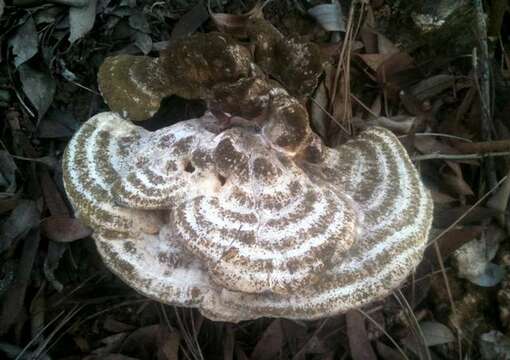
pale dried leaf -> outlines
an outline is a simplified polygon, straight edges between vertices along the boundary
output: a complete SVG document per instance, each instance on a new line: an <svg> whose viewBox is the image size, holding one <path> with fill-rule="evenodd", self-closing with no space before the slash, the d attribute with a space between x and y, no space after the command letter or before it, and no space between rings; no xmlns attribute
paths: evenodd
<svg viewBox="0 0 510 360"><path fill-rule="evenodd" d="M150 33L150 27L145 16L143 12L139 11L135 11L129 18L129 26L133 29L137 30L144 33Z"/></svg>
<svg viewBox="0 0 510 360"><path fill-rule="evenodd" d="M140 31L136 31L135 36L135 46L136 46L141 50L144 55L146 55L152 50L152 46L153 44L150 35Z"/></svg>
<svg viewBox="0 0 510 360"><path fill-rule="evenodd" d="M331 4L323 4L317 5L308 10L308 13L327 31L338 31L345 32L345 25L344 21L341 6L337 3L339 2L335 2Z"/></svg>
<svg viewBox="0 0 510 360"><path fill-rule="evenodd" d="M441 323L433 321L424 321L419 324L426 346L433 346L448 343L455 341L455 337L452 331L445 325Z"/></svg>
<svg viewBox="0 0 510 360"><path fill-rule="evenodd" d="M14 63L16 68L30 59L38 52L38 37L36 27L33 19L30 15L25 22L17 29L13 37L9 41L9 45L12 49L14 56Z"/></svg>
<svg viewBox="0 0 510 360"><path fill-rule="evenodd" d="M73 43L82 37L91 30L93 26L95 21L97 0L88 0L87 5L82 7L75 7L71 6L69 9L69 15L70 31L69 42Z"/></svg>
<svg viewBox="0 0 510 360"><path fill-rule="evenodd" d="M510 339L502 333L496 330L492 330L480 336L480 352L483 360L506 360L510 359Z"/></svg>
<svg viewBox="0 0 510 360"><path fill-rule="evenodd" d="M23 91L37 111L39 119L41 119L47 111L51 104L56 90L56 83L52 76L47 71L43 72L33 68L26 63L22 64L18 69L22 85Z"/></svg>

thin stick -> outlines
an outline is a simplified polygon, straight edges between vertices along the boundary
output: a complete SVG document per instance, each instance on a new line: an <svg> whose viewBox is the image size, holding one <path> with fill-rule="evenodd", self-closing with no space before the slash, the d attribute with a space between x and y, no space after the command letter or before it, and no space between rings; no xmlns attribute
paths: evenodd
<svg viewBox="0 0 510 360"><path fill-rule="evenodd" d="M456 226L473 210L477 207L490 195L497 190L502 183L507 179L508 175L507 175L497 182L497 184L486 193L474 204L468 209L456 220L449 226L445 229L431 241L427 245L427 247L431 245L436 243L439 239Z"/></svg>
<svg viewBox="0 0 510 360"><path fill-rule="evenodd" d="M436 160L436 159L449 160L463 160L480 159L490 157L506 156L510 156L510 152L493 152L495 153L475 154L445 154L435 153L416 156L412 158L413 161Z"/></svg>
<svg viewBox="0 0 510 360"><path fill-rule="evenodd" d="M409 360L409 358L393 337L374 319L369 315L361 309L357 309L360 313L364 315L372 324L378 328L378 330L382 332L389 340L401 354L404 358L405 359Z"/></svg>

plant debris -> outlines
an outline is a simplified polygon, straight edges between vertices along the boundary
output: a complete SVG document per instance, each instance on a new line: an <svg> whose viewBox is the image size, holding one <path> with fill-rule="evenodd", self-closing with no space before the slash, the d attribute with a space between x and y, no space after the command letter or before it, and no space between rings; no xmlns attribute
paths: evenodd
<svg viewBox="0 0 510 360"><path fill-rule="evenodd" d="M507 120L510 107L509 71L508 10L504 1L402 1L384 0L331 2L323 1L214 1L58 0L47 2L32 0L0 1L0 26L3 39L0 52L0 260L0 358L17 359L322 359L479 358L485 360L510 358L510 262L508 201L510 196L510 125ZM405 147L434 199L434 224L423 262L399 289L389 296L351 312L313 321L261 319L235 324L209 321L193 310L161 304L136 293L112 275L99 259L88 229L76 219L65 196L60 162L69 139L85 120L116 105L96 76L105 59L124 59L129 64L113 75L122 80L136 59L144 71L160 76L160 60L168 59L181 83L179 91L163 89L147 105L132 109L133 118L152 131L202 114L205 108L255 119L264 107L250 96L277 86L288 89L308 112L311 127L329 147L339 146L368 127L378 126L391 130ZM202 62L185 62L185 50L172 58L167 51L185 44L209 49L220 61L213 83L233 64L234 84L214 86L197 75ZM214 52L214 43L222 38L245 49L240 62L226 62ZM231 94L242 94L243 101L233 101Z"/></svg>

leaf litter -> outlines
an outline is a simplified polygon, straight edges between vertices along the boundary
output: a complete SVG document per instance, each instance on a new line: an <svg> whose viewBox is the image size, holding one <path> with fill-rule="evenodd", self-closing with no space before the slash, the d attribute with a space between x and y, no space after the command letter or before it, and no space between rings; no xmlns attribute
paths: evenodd
<svg viewBox="0 0 510 360"><path fill-rule="evenodd" d="M36 2L0 4L0 26L4 35L0 82L0 111L6 120L0 124L0 357L115 359L331 359L349 356L354 359L449 358L477 357L484 359L509 358L510 304L510 256L507 207L510 194L510 132L506 118L510 103L507 84L496 80L489 117L480 100L484 85L480 68L493 68L495 78L508 76L508 45L504 37L488 50L500 55L481 60L472 50L487 40L469 31L480 10L442 1L427 8L418 1L286 2L194 2L80 1L54 1L43 6ZM237 324L212 323L196 313L173 309L142 297L118 281L98 260L88 229L75 218L64 196L59 162L68 139L85 119L107 108L97 93L96 70L106 56L121 52L153 55L176 39L200 31L222 31L244 40L249 18L267 18L288 38L302 34L322 47L324 72L312 95L302 101L308 106L313 129L330 145L339 144L364 127L377 125L393 130L405 144L431 191L435 202L434 230L423 262L395 296L350 313L311 322L265 319ZM491 31L505 19L487 11ZM441 22L423 22L440 11ZM493 131L487 137L487 118ZM183 111L194 112L191 103Z"/></svg>

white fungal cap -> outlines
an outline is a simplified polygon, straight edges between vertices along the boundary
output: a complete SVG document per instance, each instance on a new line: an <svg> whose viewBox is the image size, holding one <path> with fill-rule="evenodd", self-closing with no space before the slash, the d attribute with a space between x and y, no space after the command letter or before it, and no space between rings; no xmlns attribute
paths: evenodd
<svg viewBox="0 0 510 360"><path fill-rule="evenodd" d="M205 316L217 320L238 321L265 316L310 319L331 315L361 306L394 290L419 263L427 240L432 218L432 201L402 145L391 132L380 128L369 129L351 141L334 149L323 147L319 139L311 136L306 144L295 147L297 155L280 148L284 142L279 135L277 146L264 134L252 127L234 127L222 131L213 125L215 120L211 115L182 122L155 132L148 132L111 113L102 113L89 120L76 134L65 153L64 168L66 190L79 216L94 229L97 246L107 265L121 278L143 294L166 303L198 307Z"/></svg>

